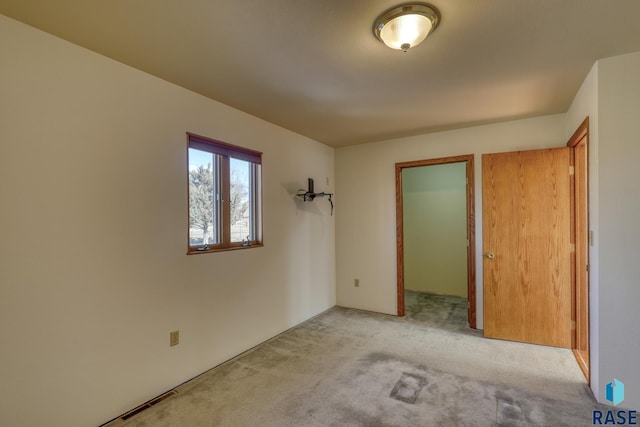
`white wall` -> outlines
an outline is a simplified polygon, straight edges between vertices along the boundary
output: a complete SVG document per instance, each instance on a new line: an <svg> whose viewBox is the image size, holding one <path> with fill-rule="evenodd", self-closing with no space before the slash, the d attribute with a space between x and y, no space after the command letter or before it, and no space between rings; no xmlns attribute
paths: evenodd
<svg viewBox="0 0 640 427"><path fill-rule="evenodd" d="M466 298L468 293L467 274L467 251L466 162L407 168L402 170L404 246L404 285L407 290L459 296Z"/></svg>
<svg viewBox="0 0 640 427"><path fill-rule="evenodd" d="M640 265L638 258L640 251L640 186L640 170L638 166L640 151L640 52L632 54L600 60L598 68L598 167L599 265L598 276L599 317L598 321L599 333L599 394L601 401L605 395L605 384L616 378L625 384L625 400L620 406L640 410L640 369L638 365L640 350L640 338L638 334L640 323Z"/></svg>
<svg viewBox="0 0 640 427"><path fill-rule="evenodd" d="M483 328L482 246L481 153L501 152L564 146L566 142L564 114L556 115L475 127L367 144L345 147L336 150L336 175L339 209L336 222L336 251L337 261L336 280L338 305L393 314L397 314L396 276L395 163L400 162L470 154L475 154L475 209L476 213L477 319L477 328ZM360 286L356 288L353 284L354 278L360 278Z"/></svg>
<svg viewBox="0 0 640 427"><path fill-rule="evenodd" d="M306 177L315 177L318 190L333 190L319 183L334 182L333 149L66 42L0 15L0 239L0 332L3 342L0 354L0 426L83 426L100 424L300 322L335 305L335 267L334 219L323 200L305 204L296 202L291 193L306 186ZM188 131L263 151L264 213L264 247L232 252L187 256L187 196L186 135ZM169 349L169 331L180 329L181 345Z"/></svg>

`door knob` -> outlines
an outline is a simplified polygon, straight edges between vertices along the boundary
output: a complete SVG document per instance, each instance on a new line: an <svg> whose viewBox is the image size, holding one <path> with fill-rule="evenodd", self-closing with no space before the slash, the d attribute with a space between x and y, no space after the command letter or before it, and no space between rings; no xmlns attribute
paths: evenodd
<svg viewBox="0 0 640 427"><path fill-rule="evenodd" d="M493 259L495 258L495 254L492 252L488 252L484 255L489 259Z"/></svg>

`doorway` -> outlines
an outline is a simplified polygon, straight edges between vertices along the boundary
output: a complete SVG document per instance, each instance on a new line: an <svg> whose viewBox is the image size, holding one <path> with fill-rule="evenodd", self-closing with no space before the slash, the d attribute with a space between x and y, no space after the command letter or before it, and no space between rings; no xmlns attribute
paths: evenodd
<svg viewBox="0 0 640 427"><path fill-rule="evenodd" d="M397 288L398 316L405 316L405 245L406 245L404 232L405 226L405 220L403 198L403 170L410 168L418 168L426 166L444 165L460 163L464 164L464 170L466 185L465 197L466 205L466 293L468 300L467 314L469 326L476 329L475 266L475 257L474 192L474 178L473 155L459 156L400 163L396 163L396 221L397 243Z"/></svg>
<svg viewBox="0 0 640 427"><path fill-rule="evenodd" d="M588 150L589 118L587 117L573 134L567 145L572 151L572 165L574 169L573 179L572 210L572 242L575 247L573 264L574 304L572 312L575 328L572 343L572 350L580 367L588 382L590 382L590 356L589 333L589 227L588 204Z"/></svg>

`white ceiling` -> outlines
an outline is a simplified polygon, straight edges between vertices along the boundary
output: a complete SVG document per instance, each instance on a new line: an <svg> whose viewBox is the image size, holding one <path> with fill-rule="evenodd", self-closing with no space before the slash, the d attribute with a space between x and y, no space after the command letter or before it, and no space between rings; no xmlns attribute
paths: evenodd
<svg viewBox="0 0 640 427"><path fill-rule="evenodd" d="M405 53L387 48L372 35L372 23L379 14L403 0L0 0L1 13L261 118L335 147L505 120L565 112L595 60L640 50L640 0L431 0L443 17L438 29L419 46Z"/></svg>

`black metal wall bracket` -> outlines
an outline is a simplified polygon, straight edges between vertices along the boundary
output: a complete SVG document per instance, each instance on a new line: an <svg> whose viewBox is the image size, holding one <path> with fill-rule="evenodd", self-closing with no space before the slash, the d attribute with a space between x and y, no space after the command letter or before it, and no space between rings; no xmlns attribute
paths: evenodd
<svg viewBox="0 0 640 427"><path fill-rule="evenodd" d="M300 189L296 194L296 196L304 201L312 201L318 197L328 197L328 201L330 202L331 208L331 215L333 215L334 205L332 199L333 193L328 193L324 192L318 193L314 192L314 182L312 178L308 178L308 189L306 190Z"/></svg>

